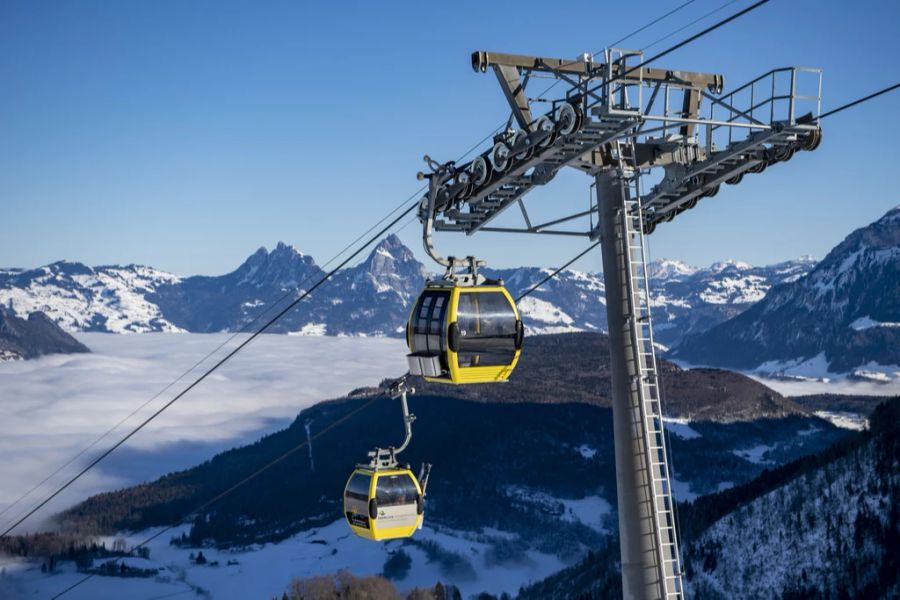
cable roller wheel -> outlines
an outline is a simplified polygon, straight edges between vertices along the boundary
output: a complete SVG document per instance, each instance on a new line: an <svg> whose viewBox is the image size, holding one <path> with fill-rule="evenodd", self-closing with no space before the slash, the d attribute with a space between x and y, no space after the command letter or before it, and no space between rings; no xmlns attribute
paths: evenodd
<svg viewBox="0 0 900 600"><path fill-rule="evenodd" d="M817 128L806 135L801 142L801 149L808 151L812 151L818 148L822 140L822 128Z"/></svg>
<svg viewBox="0 0 900 600"><path fill-rule="evenodd" d="M517 130L513 137L512 142L513 146L516 147L523 143L526 143L526 149L516 154L515 153L515 158L521 161L528 160L533 154L534 150L528 138L528 133L523 130Z"/></svg>
<svg viewBox="0 0 900 600"><path fill-rule="evenodd" d="M773 156L775 162L786 162L792 158L796 150L793 145L785 145L776 147L774 151Z"/></svg>
<svg viewBox="0 0 900 600"><path fill-rule="evenodd" d="M744 174L743 172L737 174L732 177L725 180L725 183L729 185L737 185L742 181Z"/></svg>
<svg viewBox="0 0 900 600"><path fill-rule="evenodd" d="M534 127L534 131L539 132L545 132L549 134L537 144L540 148L545 148L551 145L555 140L553 121L548 116L544 115L537 120Z"/></svg>
<svg viewBox="0 0 900 600"><path fill-rule="evenodd" d="M716 184L703 192L702 196L705 197L713 197L719 192L720 186L719 184Z"/></svg>
<svg viewBox="0 0 900 600"><path fill-rule="evenodd" d="M475 186L472 183L470 174L466 170L461 170L456 175L456 183L461 187L461 191L459 192L457 197L460 199L466 199L471 196Z"/></svg>
<svg viewBox="0 0 900 600"><path fill-rule="evenodd" d="M746 171L755 174L759 174L765 171L768 165L768 160L764 155L763 158L755 165L750 168Z"/></svg>
<svg viewBox="0 0 900 600"><path fill-rule="evenodd" d="M495 171L502 172L508 167L510 160L510 148L503 142L497 142L490 152L490 161Z"/></svg>
<svg viewBox="0 0 900 600"><path fill-rule="evenodd" d="M578 112L572 104L566 102L561 105L558 111L556 120L559 130L559 134L564 136L572 134L578 127L579 118L578 117Z"/></svg>
<svg viewBox="0 0 900 600"><path fill-rule="evenodd" d="M469 164L468 171L472 185L476 188L485 184L489 179L492 171L491 168L491 163L482 156L478 156Z"/></svg>

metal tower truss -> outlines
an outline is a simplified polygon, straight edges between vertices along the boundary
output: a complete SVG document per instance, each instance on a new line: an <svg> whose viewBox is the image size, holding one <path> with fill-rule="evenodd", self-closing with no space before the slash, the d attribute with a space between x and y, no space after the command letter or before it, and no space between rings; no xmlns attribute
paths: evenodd
<svg viewBox="0 0 900 600"><path fill-rule="evenodd" d="M760 173L773 164L789 160L797 150L815 150L820 143L821 70L796 67L775 69L723 95L723 75L646 67L640 51L608 49L599 63L589 55L573 60L481 52L472 54L472 66L478 72L494 71L512 113L506 129L494 137L492 146L467 164L441 163L425 157L430 167L428 192L418 207L427 253L449 269L481 266L474 258L442 258L433 247L433 231L461 231L469 235L483 231L584 236L601 242L610 346L610 366L622 578L624 599L683 599L682 571L663 421L663 411L650 315L650 302L644 237L658 226L718 192L722 183L737 185L747 173ZM534 225L524 203L524 196L536 187L547 184L566 165L592 176L595 193L587 209ZM562 97L548 101L527 96L528 83L539 73L569 85ZM520 206L522 226L501 228L490 223L513 204ZM547 109L539 116L535 107L544 103Z"/></svg>
<svg viewBox="0 0 900 600"><path fill-rule="evenodd" d="M522 198L535 187L545 185L566 165L592 175L617 165L616 142L627 141L635 146L635 160L644 177L659 172L658 180L641 198L644 232L649 233L704 198L716 195L722 183L738 184L746 173L761 173L768 165L789 160L798 149L814 150L822 139L817 120L821 103L821 70L797 67L775 69L723 95L724 76L643 66L641 51L607 49L602 62L595 62L590 54L574 60L483 52L472 53L472 66L478 73L493 69L511 110L510 127L494 136L493 145L470 162L460 165L445 163L447 176L432 190L435 197L432 215L436 231L533 233L598 237L596 206L535 225L530 217ZM526 89L536 74L554 77L569 85L563 97L548 101L527 96ZM523 225L516 227L491 227L490 222L515 203L520 209ZM581 219L592 225L586 229L563 229L559 226ZM427 219L427 198L420 207L420 218ZM548 106L544 114L536 116L536 106Z"/></svg>

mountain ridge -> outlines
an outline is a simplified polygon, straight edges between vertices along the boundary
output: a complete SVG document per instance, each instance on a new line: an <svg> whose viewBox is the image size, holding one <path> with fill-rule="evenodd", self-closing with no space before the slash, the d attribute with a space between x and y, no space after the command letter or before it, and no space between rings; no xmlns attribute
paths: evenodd
<svg viewBox="0 0 900 600"><path fill-rule="evenodd" d="M744 312L703 332L688 336L674 352L675 356L690 363L741 369L765 368L773 371L822 357L830 372L844 372L873 362L883 365L900 365L900 207L896 207L874 222L851 233L807 274L795 280L774 286L764 298Z"/></svg>
<svg viewBox="0 0 900 600"><path fill-rule="evenodd" d="M37 269L0 269L0 304L11 305L18 314L41 309L69 331L148 332L197 332L238 331L253 321L268 307L282 307L296 296L296 288L307 287L325 274L314 258L280 241L271 251L259 247L232 272L217 276L194 275L186 278L141 265L91 267L63 260ZM308 335L402 335L410 304L428 277L434 276L396 236L385 237L360 263L339 271L327 285L306 300L272 328L272 332ZM812 261L800 259L768 267L752 267L738 261L724 261L702 269L675 261L661 260L649 266L657 275L652 289L658 342L669 347L684 335L720 322L746 309L772 286L810 268ZM606 322L602 274L566 269L519 305L530 334L605 330ZM515 297L533 286L552 271L536 267L522 267L514 269L483 269L488 276L503 278Z"/></svg>

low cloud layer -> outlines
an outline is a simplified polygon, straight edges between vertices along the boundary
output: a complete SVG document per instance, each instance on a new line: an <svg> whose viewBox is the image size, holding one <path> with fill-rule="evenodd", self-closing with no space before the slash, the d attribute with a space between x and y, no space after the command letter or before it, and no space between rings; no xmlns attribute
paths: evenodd
<svg viewBox="0 0 900 600"><path fill-rule="evenodd" d="M339 397L357 387L376 384L383 378L401 375L405 370L405 346L401 340L378 338L349 338L266 335L258 339L176 403L42 511L44 517L94 493L136 483L196 464L218 451L253 440L290 422L300 410L324 399ZM228 334L148 334L124 336L105 334L78 334L77 338L91 348L92 354L47 356L36 360L0 363L0 457L0 511L16 499L229 338ZM214 355L23 502L0 515L0 524L6 525L49 490L58 486L129 430L176 395L186 385L246 338L238 337ZM35 518L29 530L41 521Z"/></svg>

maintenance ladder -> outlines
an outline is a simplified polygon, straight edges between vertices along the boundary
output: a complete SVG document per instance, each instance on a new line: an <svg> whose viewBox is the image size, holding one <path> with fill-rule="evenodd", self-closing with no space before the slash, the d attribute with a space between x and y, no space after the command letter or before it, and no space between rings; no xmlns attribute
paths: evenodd
<svg viewBox="0 0 900 600"><path fill-rule="evenodd" d="M643 227L640 187L640 172L636 164L634 143L627 141L616 141L616 148L620 168L619 179L623 205L619 232L624 238L620 244L621 281L625 282L626 317L630 325L630 339L626 339L626 354L630 372L634 373L631 383L632 398L636 400L637 410L632 412L632 429L637 447L646 448L643 454L645 466L643 482L647 490L646 498L652 503L653 529L660 570L659 577L661 598L683 600L682 567L679 550L662 412L658 370L654 347L651 320L650 296Z"/></svg>

